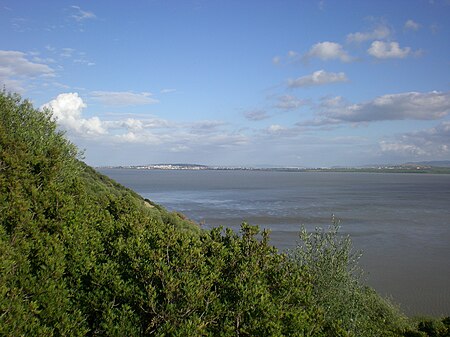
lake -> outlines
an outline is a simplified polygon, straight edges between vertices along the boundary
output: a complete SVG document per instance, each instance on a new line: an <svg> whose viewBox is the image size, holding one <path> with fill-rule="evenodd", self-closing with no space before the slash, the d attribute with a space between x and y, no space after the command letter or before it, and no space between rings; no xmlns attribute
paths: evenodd
<svg viewBox="0 0 450 337"><path fill-rule="evenodd" d="M333 213L341 222L341 233L351 235L355 249L364 251L361 264L366 273L367 283L383 295L391 297L407 314L450 315L450 175L367 173L237 171L204 170L200 171L113 169L99 169L105 174L143 196L171 210L180 211L206 228L222 225L238 230L241 222L245 221L271 230L271 242L281 250L295 247L300 227L303 223L308 229L329 226Z"/></svg>

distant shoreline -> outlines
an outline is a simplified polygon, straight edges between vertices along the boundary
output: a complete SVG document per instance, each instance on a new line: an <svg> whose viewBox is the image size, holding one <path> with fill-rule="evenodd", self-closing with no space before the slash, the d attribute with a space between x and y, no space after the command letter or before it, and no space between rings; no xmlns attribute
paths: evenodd
<svg viewBox="0 0 450 337"><path fill-rule="evenodd" d="M428 174L450 174L450 167L441 167L418 165L405 165L385 166L363 167L348 167L326 168L311 168L289 167L260 168L250 167L237 167L215 166L211 166L191 164L153 164L155 165L117 166L100 166L95 168L100 169L124 169L147 170L189 170L193 171L208 170L233 171L258 171L281 172L325 172L348 173L405 173Z"/></svg>

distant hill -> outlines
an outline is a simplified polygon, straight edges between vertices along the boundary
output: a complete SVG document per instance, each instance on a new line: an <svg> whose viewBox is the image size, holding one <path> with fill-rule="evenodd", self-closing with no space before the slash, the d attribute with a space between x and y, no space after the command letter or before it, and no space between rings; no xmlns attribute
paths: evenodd
<svg viewBox="0 0 450 337"><path fill-rule="evenodd" d="M402 165L406 166L421 166L440 167L450 167L450 160L445 160L447 161L427 161L413 162L409 162Z"/></svg>

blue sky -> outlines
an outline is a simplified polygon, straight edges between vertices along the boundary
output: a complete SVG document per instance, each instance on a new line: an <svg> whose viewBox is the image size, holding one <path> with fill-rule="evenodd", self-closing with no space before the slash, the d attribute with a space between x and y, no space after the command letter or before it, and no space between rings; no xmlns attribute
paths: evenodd
<svg viewBox="0 0 450 337"><path fill-rule="evenodd" d="M83 150L86 162L92 165L130 165L156 163L192 163L237 166L298 166L315 167L450 159L450 0L369 1L188 1L15 1L0 1L0 85L32 100L37 107L52 109L54 117L70 139Z"/></svg>

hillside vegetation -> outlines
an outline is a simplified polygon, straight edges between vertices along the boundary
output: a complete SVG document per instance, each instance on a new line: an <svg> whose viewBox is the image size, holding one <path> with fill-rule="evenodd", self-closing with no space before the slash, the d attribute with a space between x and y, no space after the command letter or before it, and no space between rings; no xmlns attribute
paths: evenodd
<svg viewBox="0 0 450 337"><path fill-rule="evenodd" d="M169 212L93 170L82 162L78 150L58 131L49 111L38 111L27 101L3 91L0 95L0 336L448 336L449 320L423 320L411 323L390 303L362 284L355 269L356 261L349 240L338 235L336 223L329 231L303 232L301 238L303 244L290 254L281 254L270 245L267 231L260 234L258 228L243 223L240 234L219 228L206 232L180 214Z"/></svg>

